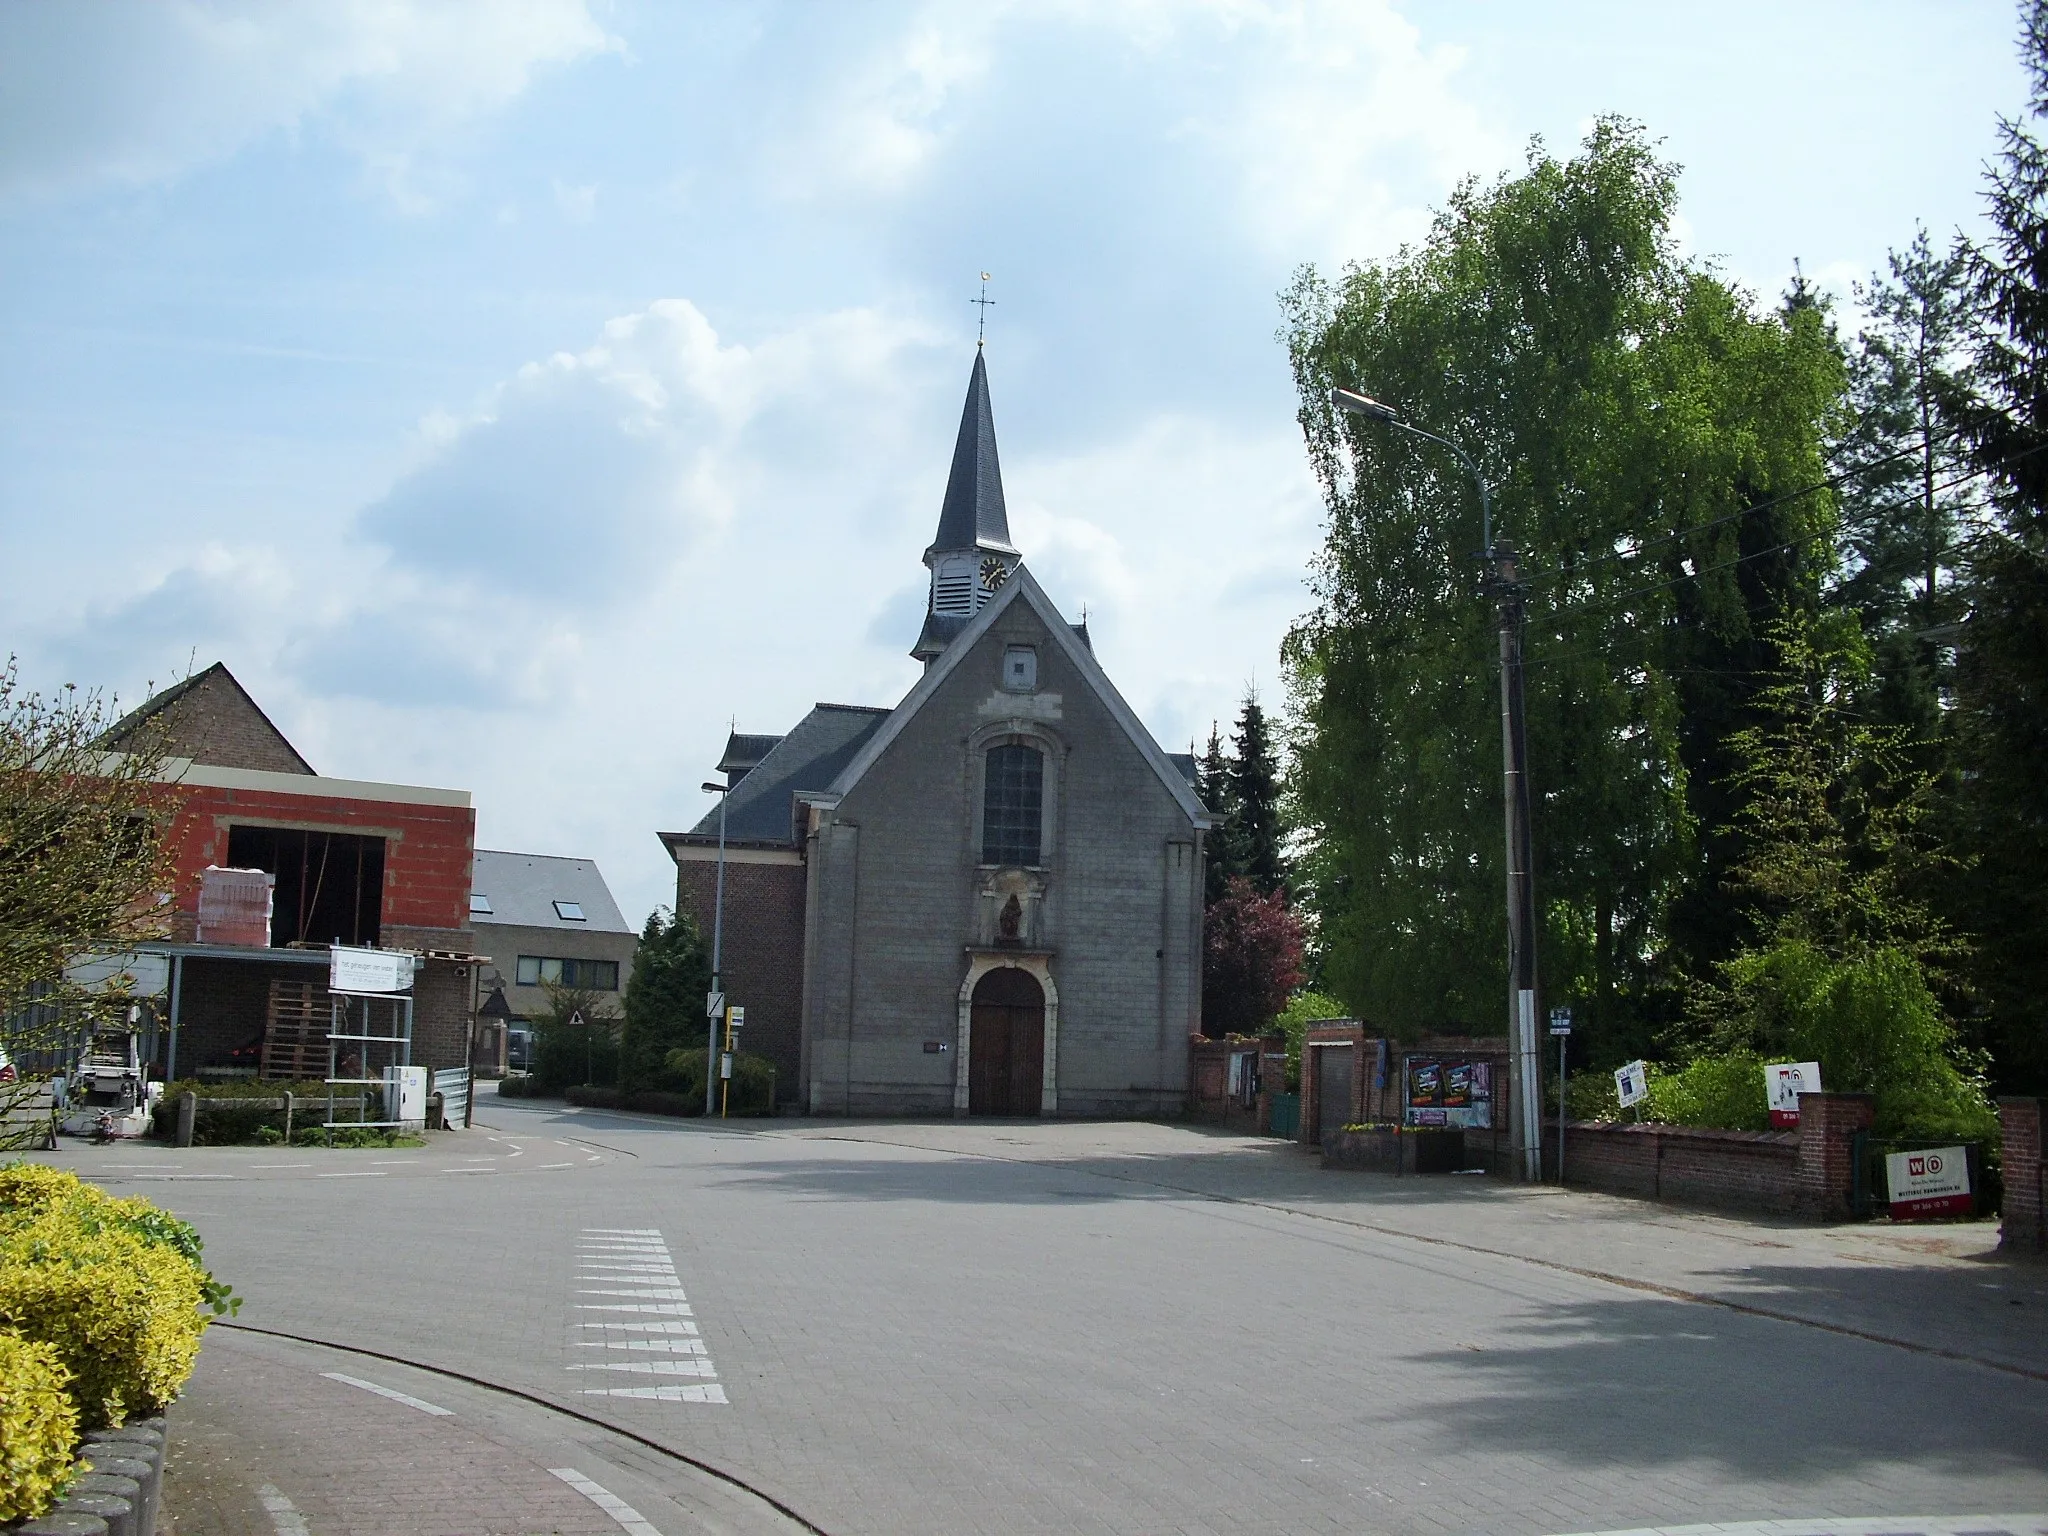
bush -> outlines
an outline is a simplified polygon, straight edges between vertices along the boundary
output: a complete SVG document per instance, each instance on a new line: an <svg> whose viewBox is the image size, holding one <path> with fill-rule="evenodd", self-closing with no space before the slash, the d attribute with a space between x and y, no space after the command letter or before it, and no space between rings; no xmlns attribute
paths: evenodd
<svg viewBox="0 0 2048 1536"><path fill-rule="evenodd" d="M200 1241L194 1228L138 1198L115 1199L60 1170L18 1164L0 1171L0 1326L48 1347L69 1378L67 1390L83 1428L118 1424L135 1413L153 1413L169 1403L189 1377L207 1321L201 1306L230 1310L226 1288L216 1284L199 1263Z"/></svg>
<svg viewBox="0 0 2048 1536"><path fill-rule="evenodd" d="M540 1096L536 1079L529 1073L510 1073L498 1081L496 1092L499 1096L515 1098Z"/></svg>
<svg viewBox="0 0 2048 1536"><path fill-rule="evenodd" d="M218 1083L183 1080L167 1085L152 1114L152 1134L167 1141L175 1136L179 1098L189 1090L203 1102L195 1115L194 1144L200 1146L237 1145L265 1142L261 1132L268 1127L282 1140L284 1110L234 1104L206 1104L208 1100L275 1099L290 1091L298 1101L294 1125L306 1118L308 1103L317 1101L323 1119L329 1087L322 1080L270 1081L239 1079Z"/></svg>
<svg viewBox="0 0 2048 1536"><path fill-rule="evenodd" d="M1341 1002L1334 997L1309 990L1295 992L1274 1022L1274 1028L1285 1036L1287 1044L1286 1091L1299 1091L1302 1044L1308 1024L1320 1020L1348 1017Z"/></svg>
<svg viewBox="0 0 2048 1536"><path fill-rule="evenodd" d="M46 1512L70 1477L79 1433L78 1413L65 1389L68 1378L55 1349L0 1327L0 1522L31 1518Z"/></svg>
<svg viewBox="0 0 2048 1536"><path fill-rule="evenodd" d="M758 1116L771 1114L776 1071L772 1062L765 1057L741 1051L736 1054L726 1113L731 1115ZM706 1072L706 1052L701 1046L671 1050L666 1061L668 1085L674 1097L696 1108L685 1108L682 1113L702 1113Z"/></svg>

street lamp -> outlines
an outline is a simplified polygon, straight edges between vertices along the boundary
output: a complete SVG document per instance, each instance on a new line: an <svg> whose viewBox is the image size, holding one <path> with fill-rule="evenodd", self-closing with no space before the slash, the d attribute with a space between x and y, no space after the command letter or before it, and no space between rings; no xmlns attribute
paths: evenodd
<svg viewBox="0 0 2048 1536"><path fill-rule="evenodd" d="M1331 389L1329 402L1341 411L1400 430L1449 449L1470 473L1479 491L1484 545L1480 556L1493 566L1488 592L1497 602L1501 670L1507 884L1510 955L1509 1035L1514 1042L1515 1109L1524 1180L1541 1180L1539 1069L1536 1052L1536 940L1522 658L1523 592L1512 547L1493 539L1489 489L1476 463L1455 442L1402 420L1395 409L1355 390Z"/></svg>
<svg viewBox="0 0 2048 1536"><path fill-rule="evenodd" d="M721 1016L723 1012L721 978L722 950L722 913L726 842L727 810L730 785L707 781L700 786L704 792L717 794L720 798L718 854L715 889L713 971L711 989L713 997L720 1000L720 1006L707 1009L707 1066L704 1114L709 1118L714 1106Z"/></svg>

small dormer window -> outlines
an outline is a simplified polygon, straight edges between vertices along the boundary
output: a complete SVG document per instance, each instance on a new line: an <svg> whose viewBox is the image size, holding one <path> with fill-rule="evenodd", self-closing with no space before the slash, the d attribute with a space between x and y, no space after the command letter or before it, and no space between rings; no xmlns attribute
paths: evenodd
<svg viewBox="0 0 2048 1536"><path fill-rule="evenodd" d="M1004 651L1002 685L1007 692L1028 693L1034 691L1037 685L1037 658L1035 649L1028 646L1011 646Z"/></svg>
<svg viewBox="0 0 2048 1536"><path fill-rule="evenodd" d="M469 904L469 910L472 915L491 915L494 909L487 894L473 892L470 897Z"/></svg>
<svg viewBox="0 0 2048 1536"><path fill-rule="evenodd" d="M556 899L553 904L559 919L580 922L587 921L580 902Z"/></svg>

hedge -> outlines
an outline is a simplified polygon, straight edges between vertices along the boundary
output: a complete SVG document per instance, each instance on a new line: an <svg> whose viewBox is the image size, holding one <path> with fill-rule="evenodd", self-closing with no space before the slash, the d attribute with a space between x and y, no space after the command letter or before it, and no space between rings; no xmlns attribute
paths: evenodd
<svg viewBox="0 0 2048 1536"><path fill-rule="evenodd" d="M79 1413L65 1390L69 1379L54 1347L31 1340L10 1329L0 1328L0 1522L30 1518L47 1510L71 1477L79 1433Z"/></svg>
<svg viewBox="0 0 2048 1536"><path fill-rule="evenodd" d="M274 1100L289 1092L300 1102L296 1123L303 1126L312 1103L319 1106L318 1119L324 1119L329 1087L323 1080L273 1081L238 1079L219 1083L184 1080L167 1084L152 1114L152 1133L163 1140L175 1137L179 1098L189 1090L201 1101L195 1119L193 1144L202 1146L247 1144L267 1140L259 1134L265 1127L282 1134L284 1111L255 1103L246 1106L206 1101L237 1100ZM357 1090L347 1090L341 1097L352 1104Z"/></svg>
<svg viewBox="0 0 2048 1536"><path fill-rule="evenodd" d="M111 1197L64 1170L20 1162L0 1169L0 1330L47 1347L68 1379L64 1385L81 1428L114 1426L135 1415L157 1412L173 1400L190 1375L208 1317L202 1307L221 1314L237 1305L201 1266L199 1236L188 1224L142 1199Z"/></svg>

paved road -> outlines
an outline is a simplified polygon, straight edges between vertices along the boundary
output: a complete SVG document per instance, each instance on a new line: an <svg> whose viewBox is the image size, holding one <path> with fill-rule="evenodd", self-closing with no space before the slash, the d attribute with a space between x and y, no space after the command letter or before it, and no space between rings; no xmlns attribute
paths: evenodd
<svg viewBox="0 0 2048 1536"><path fill-rule="evenodd" d="M59 1155L106 1183L147 1192L200 1223L216 1270L248 1297L238 1324L345 1345L514 1388L730 1474L828 1532L1588 1532L1698 1524L1888 1516L1884 1531L1938 1528L1899 1519L2048 1510L2048 1268L1996 1262L1984 1227L1821 1231L1466 1180L1323 1173L1290 1149L1168 1125L772 1122L711 1127L487 1100L490 1125L412 1153L71 1147ZM269 1392L325 1393L365 1423L489 1439L475 1448L476 1486L546 1489L550 1513L434 1524L429 1499L463 1496L445 1454L399 1530L586 1528L542 1521L598 1509L544 1463L578 1435L601 1483L662 1531L768 1528L768 1513L645 1447L523 1405L521 1425L485 1424L485 1393L418 1370L223 1330L201 1371L260 1365ZM304 1436L271 1434L275 1489L318 1531L381 1528L310 1484ZM456 1410L454 1425L321 1374L346 1373ZM1947 1529L2048 1531L2040 1518Z"/></svg>

